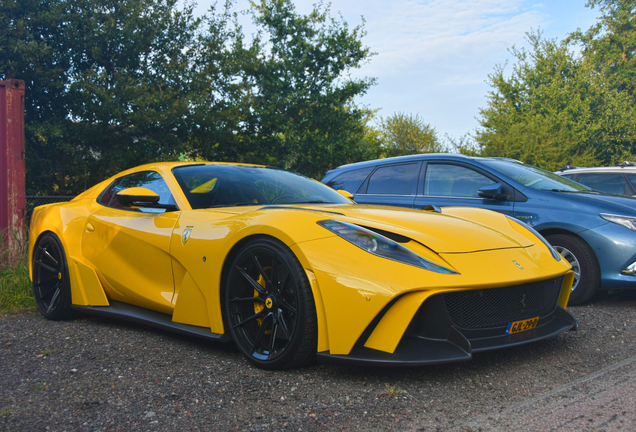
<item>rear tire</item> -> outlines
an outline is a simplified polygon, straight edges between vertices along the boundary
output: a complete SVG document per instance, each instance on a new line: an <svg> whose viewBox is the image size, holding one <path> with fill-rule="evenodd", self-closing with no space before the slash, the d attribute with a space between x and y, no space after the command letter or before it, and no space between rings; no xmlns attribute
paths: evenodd
<svg viewBox="0 0 636 432"><path fill-rule="evenodd" d="M59 239L55 234L49 232L42 235L38 240L34 249L32 258L33 284L33 293L38 309L44 317L50 320L59 320L72 318L70 281L68 267L64 249Z"/></svg>
<svg viewBox="0 0 636 432"><path fill-rule="evenodd" d="M546 240L572 265L572 269L575 273L575 278L569 300L568 305L579 305L588 301L600 290L600 269L594 252L586 242L575 236L567 234L554 234L546 236Z"/></svg>

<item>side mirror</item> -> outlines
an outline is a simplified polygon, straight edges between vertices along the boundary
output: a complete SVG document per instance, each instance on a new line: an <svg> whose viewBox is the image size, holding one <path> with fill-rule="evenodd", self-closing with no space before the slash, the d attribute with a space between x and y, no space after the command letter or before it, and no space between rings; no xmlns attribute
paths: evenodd
<svg viewBox="0 0 636 432"><path fill-rule="evenodd" d="M146 188L140 187L132 187L117 192L116 197L119 203L120 204L125 207L135 206L142 207L153 207L157 205L160 198L160 196L154 192Z"/></svg>
<svg viewBox="0 0 636 432"><path fill-rule="evenodd" d="M343 189L340 189L336 191L341 194L343 196L353 201L354 195L347 191Z"/></svg>
<svg viewBox="0 0 636 432"><path fill-rule="evenodd" d="M495 183L491 184L481 187L478 191L478 195L483 198L488 199L492 199L503 200L508 197L502 196L502 183Z"/></svg>

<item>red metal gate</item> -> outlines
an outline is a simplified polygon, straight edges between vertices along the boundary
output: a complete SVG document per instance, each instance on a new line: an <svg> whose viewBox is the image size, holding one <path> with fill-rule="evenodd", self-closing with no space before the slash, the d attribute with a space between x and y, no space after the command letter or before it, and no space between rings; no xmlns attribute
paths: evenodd
<svg viewBox="0 0 636 432"><path fill-rule="evenodd" d="M0 177L0 230L4 238L9 258L15 257L24 244L25 216L25 158L24 123L24 81L11 79L4 81L0 81Z"/></svg>

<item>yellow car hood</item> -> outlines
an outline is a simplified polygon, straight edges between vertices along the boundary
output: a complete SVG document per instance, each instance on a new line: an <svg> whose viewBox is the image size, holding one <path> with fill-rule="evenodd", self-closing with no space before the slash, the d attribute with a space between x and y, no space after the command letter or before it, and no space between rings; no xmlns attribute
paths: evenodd
<svg viewBox="0 0 636 432"><path fill-rule="evenodd" d="M351 204L353 205L303 205L257 206L227 208L220 211L235 214L243 214L251 212L263 212L280 211L297 213L294 219L299 222L303 218L306 222L332 219L351 223L373 229L386 231L407 237L420 243L437 253L466 253L479 251L528 247L535 244L534 237L530 232L511 222L508 218L499 213L483 209L456 207L443 208L441 213L430 211L384 206Z"/></svg>

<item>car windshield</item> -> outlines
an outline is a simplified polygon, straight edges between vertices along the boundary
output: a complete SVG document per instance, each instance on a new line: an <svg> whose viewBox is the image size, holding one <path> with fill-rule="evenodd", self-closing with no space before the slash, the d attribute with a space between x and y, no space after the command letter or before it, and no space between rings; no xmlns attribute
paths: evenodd
<svg viewBox="0 0 636 432"><path fill-rule="evenodd" d="M484 164L497 171L526 186L534 189L541 190L564 192L569 192L592 191L592 189L568 179L552 173L546 170L536 167L518 162L514 162L502 160L491 160L480 161Z"/></svg>
<svg viewBox="0 0 636 432"><path fill-rule="evenodd" d="M274 168L236 165L209 165L190 165L174 168L172 172L193 209L235 206L283 204L319 204L323 203L336 204L351 203L351 201L325 185L299 174Z"/></svg>

